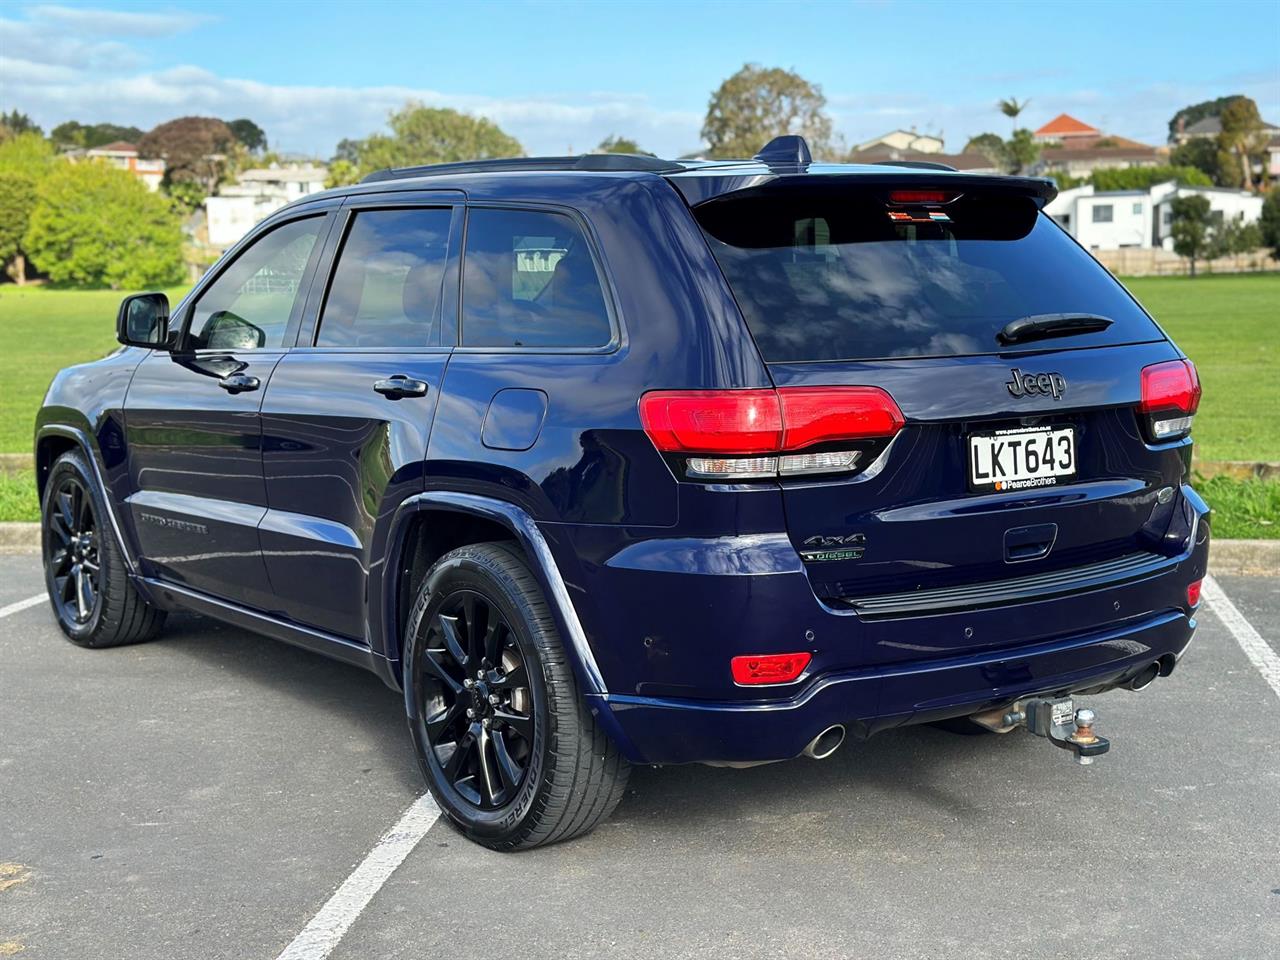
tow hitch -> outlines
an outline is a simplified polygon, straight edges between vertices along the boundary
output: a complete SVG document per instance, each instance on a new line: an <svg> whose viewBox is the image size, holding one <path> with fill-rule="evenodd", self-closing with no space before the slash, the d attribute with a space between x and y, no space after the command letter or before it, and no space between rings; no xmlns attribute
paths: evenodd
<svg viewBox="0 0 1280 960"><path fill-rule="evenodd" d="M973 716L973 720L983 726L1002 733L1011 731L1019 726L1025 726L1030 733L1047 739L1056 746L1073 752L1078 763L1085 765L1092 763L1093 759L1108 752L1110 747L1109 740L1094 733L1095 712L1087 708L1075 709L1072 697L1038 698L1017 702L1005 711L994 711Z"/></svg>

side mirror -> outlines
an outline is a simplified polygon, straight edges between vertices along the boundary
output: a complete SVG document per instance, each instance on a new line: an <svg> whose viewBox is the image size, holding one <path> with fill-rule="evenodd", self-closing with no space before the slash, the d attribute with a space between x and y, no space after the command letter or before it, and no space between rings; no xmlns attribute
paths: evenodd
<svg viewBox="0 0 1280 960"><path fill-rule="evenodd" d="M117 338L122 344L155 349L168 349L168 328L170 309L167 296L162 293L144 293L127 297L121 304L117 318Z"/></svg>

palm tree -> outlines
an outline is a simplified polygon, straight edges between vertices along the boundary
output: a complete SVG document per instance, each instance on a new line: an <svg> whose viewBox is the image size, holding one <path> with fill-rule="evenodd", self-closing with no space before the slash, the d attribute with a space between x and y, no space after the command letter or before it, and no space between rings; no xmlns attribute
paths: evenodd
<svg viewBox="0 0 1280 960"><path fill-rule="evenodd" d="M1013 124L1013 130L1017 128L1017 118L1026 108L1030 102L1029 98L1019 102L1015 96L1007 99L1002 99L997 102L997 108L1006 116L1010 118Z"/></svg>

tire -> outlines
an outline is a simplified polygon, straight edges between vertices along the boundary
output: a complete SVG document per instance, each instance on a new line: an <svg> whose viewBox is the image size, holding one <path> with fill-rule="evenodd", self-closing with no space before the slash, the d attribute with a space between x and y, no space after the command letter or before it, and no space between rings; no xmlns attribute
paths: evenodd
<svg viewBox="0 0 1280 960"><path fill-rule="evenodd" d="M409 725L421 768L432 795L447 818L470 839L500 852L527 849L584 835L609 816L623 795L630 767L596 723L581 696L549 606L522 556L509 544L485 543L461 547L446 554L428 571L409 619L404 675Z"/></svg>
<svg viewBox="0 0 1280 960"><path fill-rule="evenodd" d="M105 648L150 640L160 632L167 615L146 602L131 583L108 513L104 498L80 450L64 453L54 463L46 483L41 506L42 555L48 594L59 627L72 642L86 648Z"/></svg>

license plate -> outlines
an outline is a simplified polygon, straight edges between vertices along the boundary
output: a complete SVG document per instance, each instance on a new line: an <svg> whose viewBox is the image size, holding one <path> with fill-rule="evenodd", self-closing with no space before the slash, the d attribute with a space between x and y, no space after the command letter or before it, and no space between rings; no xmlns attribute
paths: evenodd
<svg viewBox="0 0 1280 960"><path fill-rule="evenodd" d="M1074 427L1047 427L1019 428L969 435L969 489L974 492L1013 491L1055 485L1073 479L1077 473Z"/></svg>

